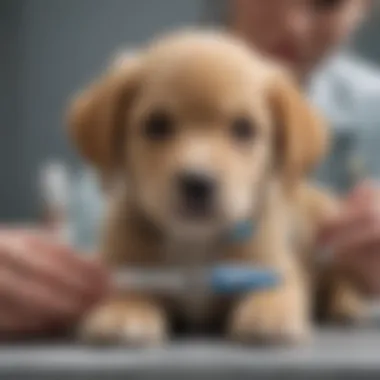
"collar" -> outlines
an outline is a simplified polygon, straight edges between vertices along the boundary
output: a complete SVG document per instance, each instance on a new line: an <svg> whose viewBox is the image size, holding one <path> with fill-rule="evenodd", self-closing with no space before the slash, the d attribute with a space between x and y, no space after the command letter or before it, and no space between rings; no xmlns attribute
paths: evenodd
<svg viewBox="0 0 380 380"><path fill-rule="evenodd" d="M227 236L228 241L232 243L244 243L255 237L258 231L258 225L257 221L251 220L246 220L237 223L231 228ZM298 232L293 229L289 232L288 241L291 246L297 246L298 236L299 236Z"/></svg>
<svg viewBox="0 0 380 380"><path fill-rule="evenodd" d="M231 228L228 234L228 240L235 243L242 243L247 241L256 235L257 231L258 230L256 221L250 220L245 220L237 223Z"/></svg>

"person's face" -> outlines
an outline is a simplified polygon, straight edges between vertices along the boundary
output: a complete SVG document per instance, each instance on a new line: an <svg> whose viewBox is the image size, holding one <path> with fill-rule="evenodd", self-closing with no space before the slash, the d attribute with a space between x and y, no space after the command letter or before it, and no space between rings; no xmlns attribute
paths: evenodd
<svg viewBox="0 0 380 380"><path fill-rule="evenodd" d="M250 42L264 51L285 62L295 71L297 75L304 76L323 58L348 38L359 24L365 13L367 0L232 0L232 25L236 32L240 34Z"/></svg>

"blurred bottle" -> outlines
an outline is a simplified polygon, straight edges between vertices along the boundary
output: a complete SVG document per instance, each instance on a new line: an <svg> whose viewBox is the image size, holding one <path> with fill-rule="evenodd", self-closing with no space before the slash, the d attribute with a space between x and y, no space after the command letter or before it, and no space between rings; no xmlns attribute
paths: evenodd
<svg viewBox="0 0 380 380"><path fill-rule="evenodd" d="M76 173L73 178L71 192L71 200L69 210L69 216L73 232L72 238L72 242L76 247L82 251L92 252L96 250L99 239L99 233L103 208L103 200L96 174L91 170L86 168Z"/></svg>
<svg viewBox="0 0 380 380"><path fill-rule="evenodd" d="M70 199L70 183L69 174L65 164L59 161L51 161L42 167L40 175L40 180L42 199L42 222L45 228L47 229L59 238L66 242L70 242L72 238L72 230L69 221L68 214L68 210Z"/></svg>

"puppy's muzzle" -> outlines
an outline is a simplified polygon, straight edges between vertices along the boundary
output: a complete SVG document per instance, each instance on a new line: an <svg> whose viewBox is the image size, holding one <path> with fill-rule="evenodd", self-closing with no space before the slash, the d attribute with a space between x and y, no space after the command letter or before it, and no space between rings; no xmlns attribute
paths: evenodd
<svg viewBox="0 0 380 380"><path fill-rule="evenodd" d="M207 217L211 216L215 209L215 202L217 186L217 181L211 175L203 173L193 172L182 172L177 179L177 187L179 195L181 213L186 217Z"/></svg>

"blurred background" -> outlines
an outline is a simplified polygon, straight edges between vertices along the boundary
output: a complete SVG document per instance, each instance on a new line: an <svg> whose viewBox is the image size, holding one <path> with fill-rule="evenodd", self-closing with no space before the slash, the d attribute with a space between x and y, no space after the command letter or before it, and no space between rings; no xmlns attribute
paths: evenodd
<svg viewBox="0 0 380 380"><path fill-rule="evenodd" d="M70 96L100 72L112 56L122 49L135 47L159 33L188 25L223 23L226 18L226 0L220 0L21 0L0 0L0 172L2 177L0 191L0 221L34 220L39 214L38 189L36 178L40 166L48 159L62 159L72 165L77 165L78 161L66 139L64 125L65 109ZM380 15L375 11L352 42L355 50L376 63L380 63L380 46L377 39L380 34Z"/></svg>
<svg viewBox="0 0 380 380"><path fill-rule="evenodd" d="M226 22L228 15L228 0L0 0L0 223L34 221L41 217L41 167L51 162L61 161L71 169L81 168L81 161L72 148L66 136L65 113L71 96L101 73L112 57L122 50L135 48L158 34L186 26L203 25L221 25ZM328 331L322 336L323 346L314 361L309 351L297 352L292 356L274 356L267 364L259 354L253 362L249 353L236 352L236 357L253 366L263 366L272 370L272 363L287 363L285 359L297 361L301 358L307 367L319 370L323 362L331 365L333 355L338 364L346 363L345 371L358 363L358 367L371 368L372 363L378 363L379 335L370 333L358 336L344 333L342 341ZM57 365L65 371L68 363L77 363L77 352L69 353L65 351L33 350L33 356L22 359L0 349L0 368L22 369L35 368L50 369ZM97 196L91 188L91 181L84 181L76 203L71 201L77 214L71 214L75 222L74 228L81 237L83 245L92 244L96 233L95 217L99 215ZM350 42L354 51L380 68L380 12L374 8L367 20ZM200 345L196 350L182 351L175 346L168 358L169 365L176 361L172 359L176 353L189 361L198 360L205 362L210 358L208 347ZM83 363L93 366L95 372L102 364L108 369L108 358L99 352L99 356L85 357ZM139 370L146 364L135 356L127 363L123 353L110 361L121 368L134 362ZM211 358L210 366L217 360L221 368L225 358L236 358L222 345ZM54 180L60 193L65 187L58 175ZM377 163L379 140L372 140ZM228 367L228 359L224 364Z"/></svg>

